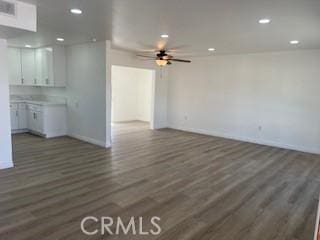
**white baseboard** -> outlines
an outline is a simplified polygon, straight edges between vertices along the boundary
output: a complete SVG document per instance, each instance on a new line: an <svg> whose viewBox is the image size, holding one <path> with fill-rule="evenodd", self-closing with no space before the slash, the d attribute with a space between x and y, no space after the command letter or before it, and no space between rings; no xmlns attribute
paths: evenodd
<svg viewBox="0 0 320 240"><path fill-rule="evenodd" d="M105 143L105 148L111 148L112 144L110 141L107 141L106 145Z"/></svg>
<svg viewBox="0 0 320 240"><path fill-rule="evenodd" d="M65 130L59 130L57 131L51 132L47 132L46 134L46 138L53 138L65 136L67 135Z"/></svg>
<svg viewBox="0 0 320 240"><path fill-rule="evenodd" d="M260 139L247 138L245 137L232 135L225 133L216 131L212 131L201 129L189 128L178 126L172 125L168 128L189 132L213 136L230 139L247 142L275 147L298 151L315 154L320 154L320 149L314 149L306 147L298 146L287 144L271 141Z"/></svg>
<svg viewBox="0 0 320 240"><path fill-rule="evenodd" d="M1 162L0 165L0 170L6 169L14 167L13 163L11 162Z"/></svg>
<svg viewBox="0 0 320 240"><path fill-rule="evenodd" d="M76 139L86 142L99 146L106 148L108 148L108 143L88 137L75 134L68 134L68 136L69 136Z"/></svg>
<svg viewBox="0 0 320 240"><path fill-rule="evenodd" d="M11 130L11 134L15 134L26 133L30 131L27 129L21 129L17 130Z"/></svg>

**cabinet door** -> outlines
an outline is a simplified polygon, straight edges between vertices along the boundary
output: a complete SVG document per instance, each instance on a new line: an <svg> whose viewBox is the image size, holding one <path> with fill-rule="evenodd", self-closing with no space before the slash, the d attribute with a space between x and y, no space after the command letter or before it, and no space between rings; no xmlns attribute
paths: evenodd
<svg viewBox="0 0 320 240"><path fill-rule="evenodd" d="M18 122L18 110L14 109L12 109L10 110L11 122L11 130L15 130L19 129Z"/></svg>
<svg viewBox="0 0 320 240"><path fill-rule="evenodd" d="M43 133L44 132L43 125L43 113L39 112L35 112L35 116L34 114L35 120L35 131L39 133Z"/></svg>
<svg viewBox="0 0 320 240"><path fill-rule="evenodd" d="M45 86L54 86L53 71L53 49L48 47L49 48L43 48L37 49L35 52L36 66L36 73L37 77L38 85Z"/></svg>
<svg viewBox="0 0 320 240"><path fill-rule="evenodd" d="M19 125L19 129L27 129L28 125L27 127L27 115L26 104L19 104L18 112L19 120L18 118Z"/></svg>
<svg viewBox="0 0 320 240"><path fill-rule="evenodd" d="M42 72L45 85L46 86L54 86L53 66L53 48L51 48L47 47L49 48L44 48L42 52L43 52L43 61Z"/></svg>
<svg viewBox="0 0 320 240"><path fill-rule="evenodd" d="M30 110L29 109L27 116L28 114L28 129L39 133L43 133L43 115L42 113Z"/></svg>
<svg viewBox="0 0 320 240"><path fill-rule="evenodd" d="M34 113L36 112L29 110L27 112L27 125L29 130L34 131L35 131L35 120L34 120L35 118Z"/></svg>
<svg viewBox="0 0 320 240"><path fill-rule="evenodd" d="M25 85L36 85L36 79L35 74L36 70L35 65L35 50L31 49L21 49L21 56L22 76L22 84Z"/></svg>
<svg viewBox="0 0 320 240"><path fill-rule="evenodd" d="M36 85L39 86L43 86L44 84L43 76L42 72L42 68L43 56L42 49L36 49L35 52L35 59L36 79Z"/></svg>
<svg viewBox="0 0 320 240"><path fill-rule="evenodd" d="M8 48L8 65L9 77L9 81L10 85L21 85L22 83L21 64L21 50L18 48Z"/></svg>

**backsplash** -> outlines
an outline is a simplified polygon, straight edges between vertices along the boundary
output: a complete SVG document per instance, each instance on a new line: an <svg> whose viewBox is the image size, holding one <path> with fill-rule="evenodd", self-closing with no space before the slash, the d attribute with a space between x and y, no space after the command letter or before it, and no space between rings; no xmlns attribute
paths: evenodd
<svg viewBox="0 0 320 240"><path fill-rule="evenodd" d="M10 88L10 94L13 95L40 95L42 94L41 90L42 91L40 87L26 86L20 86L10 85L9 90Z"/></svg>
<svg viewBox="0 0 320 240"><path fill-rule="evenodd" d="M57 96L38 95L21 94L11 94L10 96L10 100L24 100L41 101L55 102L60 103L67 103L67 99L63 97Z"/></svg>

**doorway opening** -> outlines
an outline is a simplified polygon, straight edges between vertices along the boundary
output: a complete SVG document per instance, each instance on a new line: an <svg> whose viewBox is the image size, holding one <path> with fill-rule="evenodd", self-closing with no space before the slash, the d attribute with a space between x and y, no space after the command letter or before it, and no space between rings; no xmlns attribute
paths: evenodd
<svg viewBox="0 0 320 240"><path fill-rule="evenodd" d="M121 131L135 131L139 129L146 128L153 129L154 123L154 100L155 70L122 66L114 65L113 64L112 69L111 85L112 83L112 104L111 119L112 131L113 133Z"/></svg>

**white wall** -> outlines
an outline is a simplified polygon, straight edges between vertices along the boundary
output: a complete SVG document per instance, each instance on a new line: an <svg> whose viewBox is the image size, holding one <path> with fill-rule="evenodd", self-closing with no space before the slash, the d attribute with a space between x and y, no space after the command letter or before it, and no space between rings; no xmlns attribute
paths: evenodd
<svg viewBox="0 0 320 240"><path fill-rule="evenodd" d="M0 169L8 168L13 167L12 156L11 133L10 119L9 98L9 84L7 68L7 44L5 40L0 39L0 111L1 115L0 120Z"/></svg>
<svg viewBox="0 0 320 240"><path fill-rule="evenodd" d="M192 64L176 64L170 68L169 77L169 125L174 128L231 138L311 152L320 153L320 83L319 79L320 73L320 50L309 50L305 51L298 51L226 56L217 56L193 59Z"/></svg>
<svg viewBox="0 0 320 240"><path fill-rule="evenodd" d="M111 50L111 64L114 65L146 69L155 70L155 79L153 89L154 101L155 102L151 104L154 106L154 110L151 111L155 113L150 117L152 117L151 121L154 125L150 126L154 129L158 129L167 127L167 104L168 82L166 67L162 69L156 65L153 61L144 61L140 60L133 54L128 52L117 50Z"/></svg>
<svg viewBox="0 0 320 240"><path fill-rule="evenodd" d="M112 66L112 121L115 122L138 120L150 122L151 118L152 82L153 80L153 71L151 70L117 66Z"/></svg>
<svg viewBox="0 0 320 240"><path fill-rule="evenodd" d="M68 46L66 50L67 52L67 88L40 88L43 95L66 97L68 104L68 135L102 146L110 146L110 140L107 134L107 93L107 82L112 80L108 78L106 73L112 69L107 70L106 55L108 43L104 42L99 42L95 43L91 43Z"/></svg>
<svg viewBox="0 0 320 240"><path fill-rule="evenodd" d="M138 120L149 122L151 121L151 113L153 100L152 99L153 90L152 88L154 84L153 81L154 81L153 76L154 78L154 71L150 70L144 70L138 69L137 75L138 85L137 83L138 89L138 100L137 98L138 106Z"/></svg>

